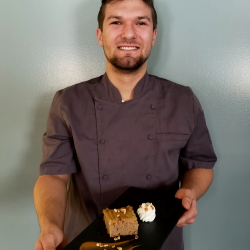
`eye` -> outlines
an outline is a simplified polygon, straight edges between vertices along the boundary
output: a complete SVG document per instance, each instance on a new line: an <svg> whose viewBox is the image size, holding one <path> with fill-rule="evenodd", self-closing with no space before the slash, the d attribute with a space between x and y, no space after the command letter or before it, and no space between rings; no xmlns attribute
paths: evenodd
<svg viewBox="0 0 250 250"><path fill-rule="evenodd" d="M122 23L119 21L115 21L110 24L120 25Z"/></svg>
<svg viewBox="0 0 250 250"><path fill-rule="evenodd" d="M148 25L144 22L138 22L137 26L138 25L141 25L139 26L144 25Z"/></svg>

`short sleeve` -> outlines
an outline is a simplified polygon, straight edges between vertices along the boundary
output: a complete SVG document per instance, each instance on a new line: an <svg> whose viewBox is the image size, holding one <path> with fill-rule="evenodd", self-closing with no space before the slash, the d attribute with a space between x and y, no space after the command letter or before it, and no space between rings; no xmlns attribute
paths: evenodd
<svg viewBox="0 0 250 250"><path fill-rule="evenodd" d="M193 110L194 128L190 137L185 147L181 150L180 155L180 166L185 169L203 168L208 169L212 169L215 164L217 160L213 147L211 139L206 123L203 110L196 96L193 93Z"/></svg>
<svg viewBox="0 0 250 250"><path fill-rule="evenodd" d="M61 105L60 101L61 91L58 91L55 95L53 99L49 113L47 124L46 132L43 136L43 157L42 161L40 165L40 175L49 175L68 174L73 173L77 171L76 165L76 161L74 145L73 141L72 134L63 117L63 114L61 109Z"/></svg>

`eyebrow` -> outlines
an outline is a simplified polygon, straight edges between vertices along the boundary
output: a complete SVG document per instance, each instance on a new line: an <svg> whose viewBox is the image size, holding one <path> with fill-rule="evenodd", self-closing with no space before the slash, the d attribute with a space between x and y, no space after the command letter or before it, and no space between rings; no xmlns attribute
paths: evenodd
<svg viewBox="0 0 250 250"><path fill-rule="evenodd" d="M108 17L107 20L112 19L121 19L123 17L120 16L112 15Z"/></svg>
<svg viewBox="0 0 250 250"><path fill-rule="evenodd" d="M151 22L151 18L150 18L147 16L138 16L138 18L139 20L146 19Z"/></svg>
<svg viewBox="0 0 250 250"><path fill-rule="evenodd" d="M114 19L118 19L118 20L123 18L121 17L123 16L121 16L112 15L108 17L107 20ZM141 20L146 19L151 22L151 18L150 18L147 16L138 16L138 19Z"/></svg>

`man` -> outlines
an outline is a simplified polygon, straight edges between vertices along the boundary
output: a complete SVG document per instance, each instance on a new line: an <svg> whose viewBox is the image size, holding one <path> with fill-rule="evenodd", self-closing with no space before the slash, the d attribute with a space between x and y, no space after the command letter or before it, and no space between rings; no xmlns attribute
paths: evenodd
<svg viewBox="0 0 250 250"><path fill-rule="evenodd" d="M98 16L99 26L96 33L99 45L103 47L106 58L106 73L102 76L83 83L78 84L57 92L53 100L49 116L47 130L44 136L44 157L41 166L41 174L35 186L34 196L41 232L35 246L36 250L50 250L66 244L63 228L65 216L68 180L71 175L86 209L89 220L93 221L103 208L107 207L130 186L147 189L164 188L181 200L187 211L180 219L176 227L163 245L162 249L175 250L183 250L182 235L182 227L193 223L197 214L196 202L207 190L212 180L213 174L212 170L216 159L201 107L197 99L189 88L147 74L147 59L156 40L157 32L157 17L152 0L108 0L103 2ZM178 187L181 177L181 188Z"/></svg>

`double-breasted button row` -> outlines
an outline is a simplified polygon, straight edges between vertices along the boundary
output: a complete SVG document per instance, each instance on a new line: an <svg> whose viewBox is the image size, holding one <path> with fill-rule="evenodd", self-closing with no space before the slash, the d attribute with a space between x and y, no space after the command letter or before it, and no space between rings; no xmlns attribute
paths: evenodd
<svg viewBox="0 0 250 250"><path fill-rule="evenodd" d="M98 104L97 107L98 110L102 110L103 108L104 107L100 104ZM151 104L151 106L150 106L152 110L155 110L156 109L156 105L155 104Z"/></svg>
<svg viewBox="0 0 250 250"><path fill-rule="evenodd" d="M105 144L106 140L105 142L105 139L101 138L100 140L99 138L99 143L101 144ZM155 137L151 134L148 135L148 140L153 140L154 138Z"/></svg>
<svg viewBox="0 0 250 250"><path fill-rule="evenodd" d="M109 179L108 175L103 175L102 178L102 180L107 181ZM147 181L148 180L152 180L152 174L151 176L150 174L146 176Z"/></svg>

